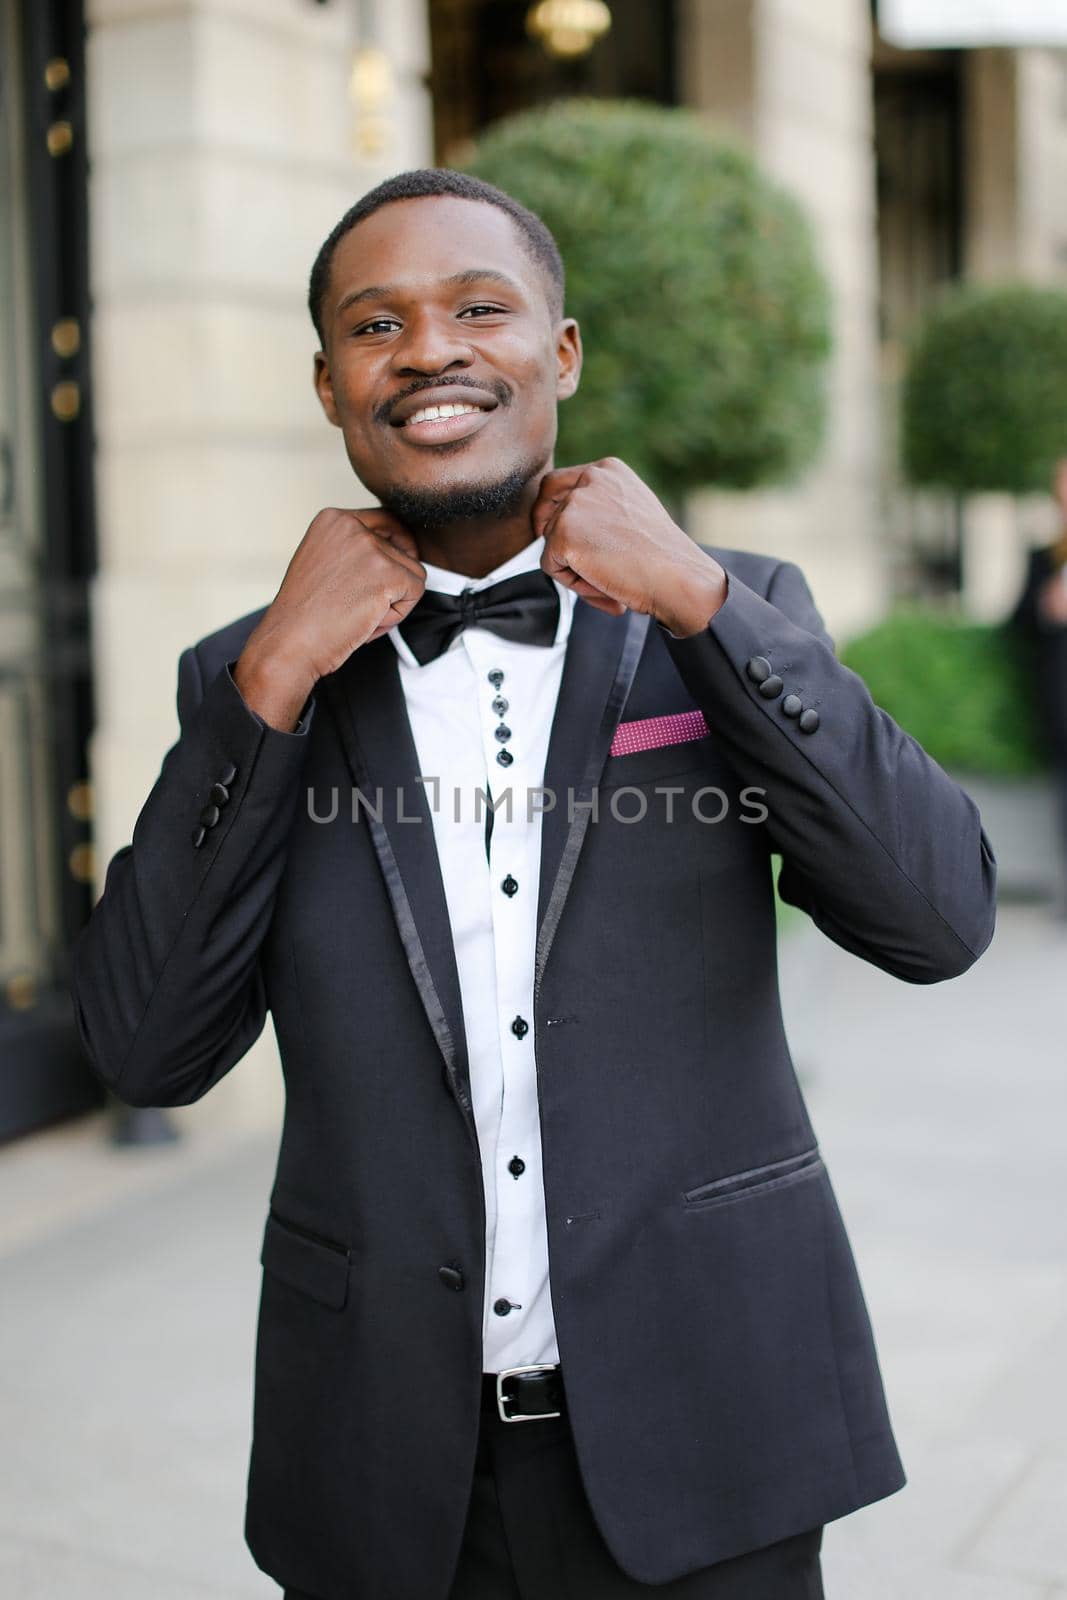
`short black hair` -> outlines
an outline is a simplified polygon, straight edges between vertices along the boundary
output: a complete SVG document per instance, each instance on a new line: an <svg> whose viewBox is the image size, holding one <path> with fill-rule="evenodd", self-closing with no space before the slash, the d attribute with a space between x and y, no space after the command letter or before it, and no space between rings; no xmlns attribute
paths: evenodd
<svg viewBox="0 0 1067 1600"><path fill-rule="evenodd" d="M387 179L358 200L338 222L320 248L310 274L308 299L309 311L320 341L324 345L322 311L333 259L338 244L352 228L385 205L401 200L438 196L452 196L492 205L506 213L517 226L527 253L542 271L550 313L556 320L563 315L565 280L564 267L556 241L541 218L500 189L476 177L447 168L409 170Z"/></svg>

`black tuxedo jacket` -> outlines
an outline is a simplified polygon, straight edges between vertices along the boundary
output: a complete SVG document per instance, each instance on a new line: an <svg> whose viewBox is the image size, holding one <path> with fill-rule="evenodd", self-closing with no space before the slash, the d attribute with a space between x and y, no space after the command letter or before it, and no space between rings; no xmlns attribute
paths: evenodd
<svg viewBox="0 0 1067 1600"><path fill-rule="evenodd" d="M767 557L710 548L730 574L729 598L704 632L679 641L638 613L615 618L576 602L544 783L560 797L543 821L534 1012L552 1298L574 1437L592 1510L619 1565L654 1585L848 1513L903 1485L868 1318L845 1230L787 1049L779 1006L770 852L781 852L780 891L844 948L910 982L929 983L964 972L992 938L995 864L973 803L839 664L799 569ZM74 1004L84 1044L102 1080L131 1105L194 1102L235 1065L273 1014L285 1076L286 1114L265 1231L246 1536L257 1562L278 1581L331 1599L444 1600L462 1536L478 1432L484 1251L483 1197L455 959L431 823L391 641L381 637L319 683L301 732L274 731L247 709L230 672L259 611L182 653L177 692L181 729L74 952ZM707 736L626 755L608 754L617 723L702 709ZM786 711L789 693L819 714L812 732ZM754 820L750 788L765 790L766 820ZM353 786L371 802L352 822Z"/></svg>

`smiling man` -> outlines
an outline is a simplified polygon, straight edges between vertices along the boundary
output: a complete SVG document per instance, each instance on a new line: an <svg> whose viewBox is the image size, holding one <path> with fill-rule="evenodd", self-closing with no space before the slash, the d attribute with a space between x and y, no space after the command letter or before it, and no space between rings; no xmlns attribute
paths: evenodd
<svg viewBox="0 0 1067 1600"><path fill-rule="evenodd" d="M403 173L360 200L325 241L310 277L317 395L375 509L324 509L311 522L271 603L184 651L177 676L181 730L74 953L75 1014L91 1061L114 1092L132 1104L181 1105L201 1097L242 1058L272 1012L286 1080L286 1114L265 1231L246 1536L257 1562L296 1600L612 1600L654 1593L677 1600L811 1600L819 1595L822 1527L903 1485L867 1313L841 1216L781 1030L770 856L781 854L780 891L843 948L912 983L931 983L966 971L993 936L995 866L974 805L839 665L799 569L779 559L695 545L623 461L555 465L557 405L578 389L582 351L556 246L541 221L498 190L452 171Z"/></svg>

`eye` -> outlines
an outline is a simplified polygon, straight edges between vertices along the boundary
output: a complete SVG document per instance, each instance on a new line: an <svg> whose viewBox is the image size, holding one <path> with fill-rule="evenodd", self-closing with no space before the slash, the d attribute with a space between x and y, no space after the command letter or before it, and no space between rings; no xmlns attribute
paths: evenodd
<svg viewBox="0 0 1067 1600"><path fill-rule="evenodd" d="M484 312L491 315L504 313L505 308L485 303L480 303L463 309L459 315L463 315L474 312Z"/></svg>
<svg viewBox="0 0 1067 1600"><path fill-rule="evenodd" d="M399 326L395 319L385 317L381 317L353 329L353 336L360 336L366 333L378 330L387 325Z"/></svg>

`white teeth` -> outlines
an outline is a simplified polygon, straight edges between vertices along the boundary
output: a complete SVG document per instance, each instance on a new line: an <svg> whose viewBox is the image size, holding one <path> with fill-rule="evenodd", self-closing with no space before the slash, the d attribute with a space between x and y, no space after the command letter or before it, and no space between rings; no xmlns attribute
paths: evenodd
<svg viewBox="0 0 1067 1600"><path fill-rule="evenodd" d="M480 407L464 403L425 407L419 410L406 420L405 426L411 426L426 421L431 421L480 411Z"/></svg>

